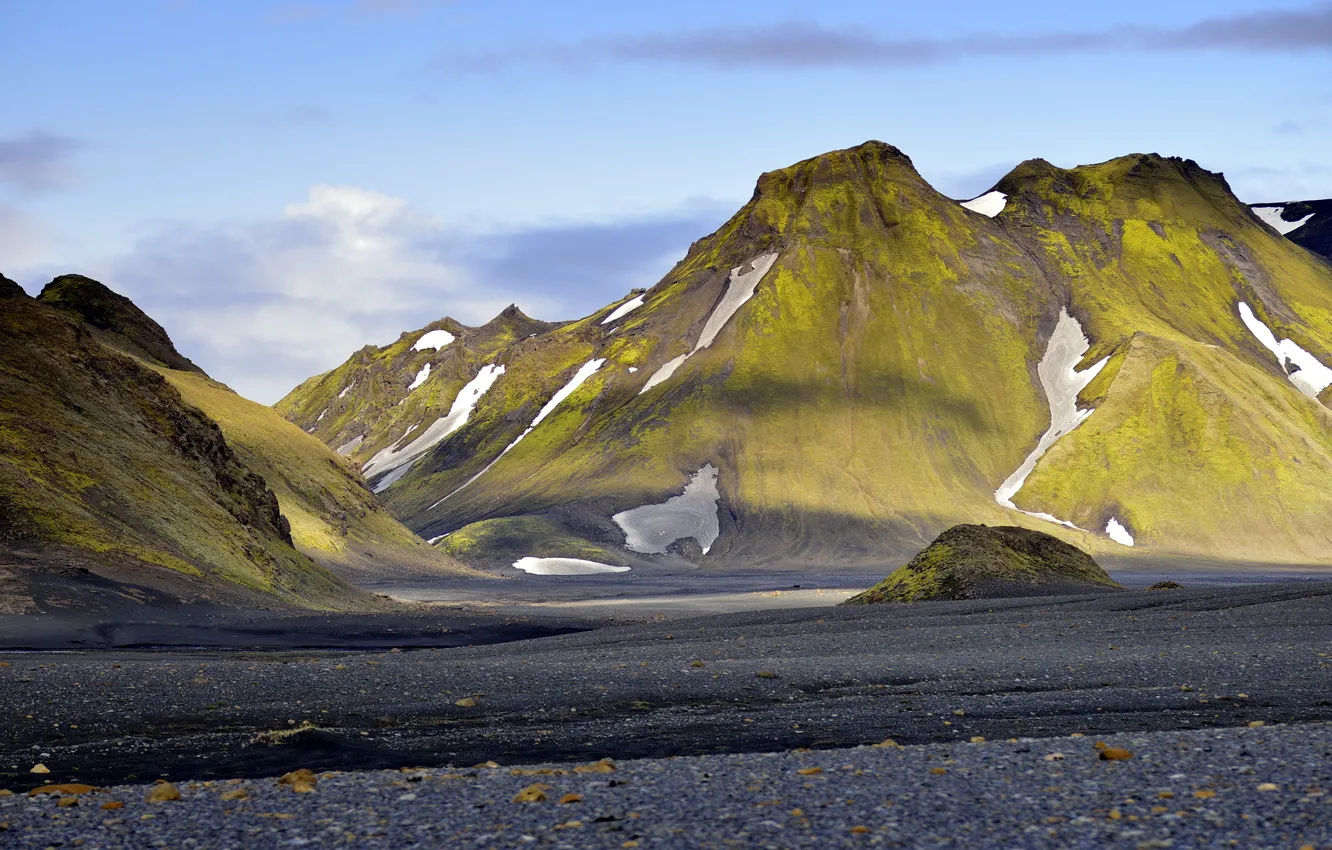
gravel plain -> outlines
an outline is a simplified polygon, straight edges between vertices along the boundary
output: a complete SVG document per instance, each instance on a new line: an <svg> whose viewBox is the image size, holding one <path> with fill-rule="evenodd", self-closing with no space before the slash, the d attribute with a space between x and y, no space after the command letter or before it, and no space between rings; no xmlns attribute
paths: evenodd
<svg viewBox="0 0 1332 850"><path fill-rule="evenodd" d="M86 794L0 797L0 843L18 848L125 848L168 847L267 848L313 846L634 848L639 847L920 847L925 846L1178 848L1183 847L1305 848L1327 846L1332 835L1332 727L1312 725L995 742L694 757L634 761L321 774L303 785L271 779L181 783L179 801L146 802L154 786L117 786Z"/></svg>
<svg viewBox="0 0 1332 850"><path fill-rule="evenodd" d="M353 835L389 846L442 846L463 829L469 846L520 846L535 839L578 846L622 846L626 840L693 846L794 846L815 840L929 845L951 834L987 846L1087 846L1124 836L1128 846L1166 840L1277 847L1327 844L1316 830L1332 819L1332 809L1321 809L1332 709L1332 583L1300 583L898 606L798 609L647 620L512 642L449 648L233 651L191 649L0 653L0 786L18 795L2 799L0 843L73 841L65 826L94 830L105 846L182 846L191 817L168 807L142 809L143 790L120 792L134 819L87 809L94 797L68 808L23 796L41 782L112 786L169 779L187 796L180 812L198 810L197 846L292 846ZM238 778L256 800L283 800L291 809L246 808L233 827L214 790ZM509 805L518 790L540 780L589 804ZM338 772L305 796L278 789L272 778L300 768ZM415 633L466 628L460 613L413 618ZM1099 738L1135 751L1133 760L1104 764L1090 747ZM568 773L572 766L607 757L621 762L613 776ZM1213 798L1198 797L1175 776L1228 784ZM1187 796L1188 812L1147 798L1148 793ZM423 767L430 779L364 771ZM856 749L889 738L907 746L901 750ZM542 763L567 773L509 773ZM824 772L805 776L787 769L807 761ZM1055 750L1069 756L1057 764L1042 758ZM504 769L471 770L492 759Z"/></svg>

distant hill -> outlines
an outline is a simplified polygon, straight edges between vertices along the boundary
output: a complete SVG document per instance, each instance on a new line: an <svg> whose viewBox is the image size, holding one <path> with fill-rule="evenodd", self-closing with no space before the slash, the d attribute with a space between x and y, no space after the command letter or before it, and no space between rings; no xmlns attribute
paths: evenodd
<svg viewBox="0 0 1332 850"><path fill-rule="evenodd" d="M1254 212L1267 223L1295 243L1332 260L1332 199L1320 200L1287 202L1251 205Z"/></svg>

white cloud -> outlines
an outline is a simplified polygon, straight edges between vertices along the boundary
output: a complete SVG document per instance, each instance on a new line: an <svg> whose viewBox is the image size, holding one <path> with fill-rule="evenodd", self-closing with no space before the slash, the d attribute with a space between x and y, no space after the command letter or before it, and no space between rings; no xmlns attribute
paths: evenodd
<svg viewBox="0 0 1332 850"><path fill-rule="evenodd" d="M467 324L483 324L515 299L526 309L549 312L557 306L553 299L482 285L459 259L458 237L404 200L357 187L318 185L300 202L290 204L272 220L206 226L163 225L125 254L86 271L129 296L166 327L185 354L246 396L271 404L308 376L330 369L365 344L386 344L407 331L448 314Z"/></svg>

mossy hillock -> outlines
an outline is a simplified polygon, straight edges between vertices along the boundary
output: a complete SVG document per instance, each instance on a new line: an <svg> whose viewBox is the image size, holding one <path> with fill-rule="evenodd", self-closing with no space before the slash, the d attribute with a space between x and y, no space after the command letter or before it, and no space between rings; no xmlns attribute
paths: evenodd
<svg viewBox="0 0 1332 850"><path fill-rule="evenodd" d="M978 599L1064 594L1121 589L1089 554L1051 535L1029 529L1009 526L957 525L945 531L914 558L873 587L843 602L847 605Z"/></svg>
<svg viewBox="0 0 1332 850"><path fill-rule="evenodd" d="M435 352L411 352L420 330L307 383L283 403L282 412L335 447L349 445L357 462L409 441L441 416L484 362L506 370L476 403L466 423L434 445L380 495L390 511L429 539L488 522L543 517L592 545L604 545L585 521L672 499L706 463L718 468L720 537L697 564L760 568L770 564L862 565L905 561L942 530L958 524L1015 525L1048 531L1097 555L1185 555L1332 565L1332 491L1318 483L1332 473L1332 387L1310 398L1242 316L1243 303L1270 334L1332 364L1332 265L1270 229L1235 197L1225 178L1183 158L1138 153L1072 169L1033 159L1018 165L989 192L1002 201L987 213L942 195L925 181L902 151L881 142L869 142L766 172L747 203L716 231L696 241L657 285L582 319L511 336L482 353L472 341ZM1087 341L1086 352L1059 372L1098 370L1069 403L1076 424L1047 446L1008 504L995 493L1035 450L1053 420L1042 367L1057 326L1069 320ZM330 404L372 360L392 379L393 393L358 400L361 384ZM575 375L597 366L532 429L534 418ZM436 368L417 390L405 388L427 361Z"/></svg>

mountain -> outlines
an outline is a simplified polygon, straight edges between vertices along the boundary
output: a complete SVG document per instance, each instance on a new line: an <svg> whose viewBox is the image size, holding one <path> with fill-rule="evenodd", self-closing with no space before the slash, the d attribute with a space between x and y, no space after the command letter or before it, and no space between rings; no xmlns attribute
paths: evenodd
<svg viewBox="0 0 1332 850"><path fill-rule="evenodd" d="M363 464L391 512L468 563L497 567L524 556L585 559L638 568L662 561L724 567L900 564L954 524L1020 525L1060 535L1092 553L1313 563L1332 561L1330 395L1332 348L1332 265L1280 236L1235 197L1224 179L1187 160L1142 153L1066 170L1041 160L1025 161L979 198L960 203L933 190L901 150L876 141L761 175L752 199L715 233L698 241L661 282L578 321L552 326L498 348L414 351L427 342L418 331L307 383L278 408ZM387 429L370 417L320 432L319 417L384 405L407 398ZM396 397L347 379L388 359ZM413 462L386 469L409 446ZM412 394L425 392L431 405L412 407Z"/></svg>
<svg viewBox="0 0 1332 850"><path fill-rule="evenodd" d="M1266 223L1298 245L1332 260L1332 199L1319 200L1260 204L1250 206L1254 212Z"/></svg>
<svg viewBox="0 0 1332 850"><path fill-rule="evenodd" d="M458 565L427 546L384 512L345 461L269 409L246 401L212 380L176 350L165 331L130 302L92 279L73 275L56 278L35 300L7 279L0 278L0 486L0 572L7 574L10 608L31 608L36 593L56 605L79 605L91 598L156 598L324 608L364 607L375 603L343 577L365 573L367 560L381 556L422 572L460 572Z"/></svg>

